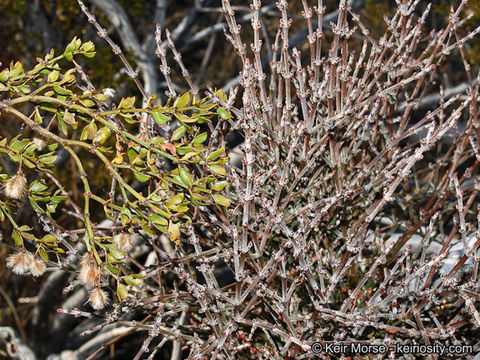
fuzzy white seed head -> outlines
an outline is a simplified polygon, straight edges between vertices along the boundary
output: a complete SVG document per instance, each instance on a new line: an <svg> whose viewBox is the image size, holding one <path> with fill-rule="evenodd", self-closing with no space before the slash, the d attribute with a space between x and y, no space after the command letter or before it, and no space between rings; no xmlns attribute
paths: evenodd
<svg viewBox="0 0 480 360"><path fill-rule="evenodd" d="M7 267L11 268L13 272L19 275L26 274L30 270L30 266L33 261L33 256L30 252L26 251L22 251L9 256L7 260Z"/></svg>
<svg viewBox="0 0 480 360"><path fill-rule="evenodd" d="M93 289L90 293L88 301L93 309L96 310L100 310L104 308L108 303L109 302L109 298L107 293L101 289L97 287L97 288Z"/></svg>
<svg viewBox="0 0 480 360"><path fill-rule="evenodd" d="M38 151L41 151L45 148L47 144L46 140L40 137L35 137L32 142L35 146Z"/></svg>
<svg viewBox="0 0 480 360"><path fill-rule="evenodd" d="M110 98L113 98L115 95L116 91L114 89L110 88L105 88L103 91L104 95Z"/></svg>
<svg viewBox="0 0 480 360"><path fill-rule="evenodd" d="M116 235L115 235L112 240L114 244L118 250L124 252L128 252L132 249L133 245L132 236L126 233L120 233Z"/></svg>
<svg viewBox="0 0 480 360"><path fill-rule="evenodd" d="M25 195L27 187L26 186L27 182L26 177L21 172L7 180L5 184L4 191L6 196L13 199L18 200L22 200Z"/></svg>
<svg viewBox="0 0 480 360"><path fill-rule="evenodd" d="M94 287L98 277L100 276L100 270L93 259L88 254L83 257L81 261L80 268L79 279L82 284L88 288Z"/></svg>
<svg viewBox="0 0 480 360"><path fill-rule="evenodd" d="M30 273L35 277L39 277L43 275L45 273L46 269L46 263L41 259L35 259L30 263L29 270L30 268Z"/></svg>

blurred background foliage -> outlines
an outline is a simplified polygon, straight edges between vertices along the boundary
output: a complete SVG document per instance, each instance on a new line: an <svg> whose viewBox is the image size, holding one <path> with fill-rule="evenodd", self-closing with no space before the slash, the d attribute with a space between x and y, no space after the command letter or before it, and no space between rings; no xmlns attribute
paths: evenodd
<svg viewBox="0 0 480 360"><path fill-rule="evenodd" d="M20 60L26 69L33 64L36 57L42 57L50 48L61 49L76 35L84 41L94 41L97 51L95 67L88 70L95 86L122 89L127 93L133 91L134 86L122 72L122 65L109 46L98 36L94 27L89 24L76 1L66 0L1 0L0 5L0 62L6 65L13 59ZM210 37L190 45L184 46L195 33L224 19L220 16L221 2L217 0L204 1L204 7L188 32L177 41L176 46L182 50L187 68L195 75L200 68ZM203 74L203 81L199 84L202 89L206 84L222 86L237 75L239 70L230 43L226 42L221 30L217 36L209 63ZM140 41L153 34L155 27L153 16L155 9L155 1L145 0L117 0L127 13L135 33ZM365 24L377 39L383 33L386 26L382 15L392 15L395 8L395 1L367 0L359 12ZM195 8L195 1L187 0L167 0L165 21L162 27L172 30ZM432 12L427 21L428 28L438 28L447 22L451 6L461 1L436 0L432 2ZM108 16L87 2L102 26L108 30L109 34L117 44L122 45L115 28L109 21ZM289 1L289 11L293 20L291 34L303 26L301 1ZM473 14L465 29L469 31L480 24L480 0L470 0L465 14ZM465 47L473 64L480 62L480 41L477 39ZM263 19L267 28L275 30L278 24L277 10L274 6L271 11L266 13ZM232 1L232 5L237 6L237 14L246 15L250 10L245 1ZM324 1L327 14L335 9L336 1ZM420 13L429 2L422 2L416 10ZM134 61L137 56L123 49L127 53L129 60ZM250 32L250 24L242 27L243 32ZM262 1L264 7L275 2L270 0ZM276 34L273 30L269 35L272 43Z"/></svg>
<svg viewBox="0 0 480 360"><path fill-rule="evenodd" d="M36 57L43 57L49 49L62 50L75 35L85 41L95 42L97 53L93 60L84 59L80 61L96 88L114 88L117 93L116 100L126 96L139 95L133 82L125 73L120 60L105 41L98 36L96 30L87 20L76 1L68 0L1 0L0 8L0 68L8 66L10 62L19 60L27 70L34 65ZM195 18L194 23L176 40L176 45L183 55L183 61L201 90L208 86L221 88L238 75L241 64L230 43L226 41L222 30L199 41L188 44L190 39L201 30L224 20L221 14L221 2L217 0L203 1L204 7ZM36 289L43 280L30 277L16 277L12 281L12 276L5 268L5 258L10 251L7 246L0 246L0 273L4 274L0 282L0 323L16 327L24 338L33 307L28 298L36 295ZM126 12L140 42L152 35L155 29L154 18L155 0L116 0ZM365 25L372 30L372 36L378 39L386 27L383 15L391 16L395 8L395 1L367 0L359 12ZM174 30L192 11L197 0L167 0L164 28ZM447 23L452 0L432 0L432 12L427 21L427 30L441 27ZM87 2L89 8L114 41L122 47L129 61L133 64L138 60L137 55L126 50L115 28L110 22L107 15ZM445 65L443 73L447 84L454 86L464 81L460 57ZM66 162L63 169L57 169L57 178L63 183L72 184L74 202L83 196L73 180L77 177L70 163ZM0 136L9 138L22 131L27 132L16 119L12 119L7 115L1 115ZM292 34L304 27L301 1L293 1L289 2L289 13L294 21L290 30ZM464 15L473 14L464 31L471 30L480 24L480 0L470 0ZM277 9L273 7L263 18L266 28L272 31L269 35L271 43L275 38L275 31L278 27ZM469 58L474 65L480 63L480 42L478 38L464 45ZM108 185L106 174L96 171L96 177L88 180L99 189L107 190ZM170 61L172 68L172 78L181 88L180 93L187 89L177 65ZM231 3L236 6L237 16L247 15L250 11L244 0L236 0ZM241 27L245 38L252 38L249 21ZM324 1L328 13L335 10L338 1ZM89 174L99 165L83 158ZM25 224L34 220L32 214L20 212ZM74 220L64 213L63 223L66 228ZM421 2L417 10L419 15L429 2ZM159 89L162 93L167 89L161 76ZM210 45L212 53L205 65L204 59ZM306 53L308 43L295 45ZM0 229L5 234L11 233L3 222ZM261 4L266 7L275 1L265 0ZM325 28L327 39L332 38L329 30ZM2 239L7 243L11 243L10 239ZM358 39L359 50L362 40ZM263 52L267 51L264 45Z"/></svg>
<svg viewBox="0 0 480 360"><path fill-rule="evenodd" d="M92 80L98 87L127 88L131 91L134 84L125 85L126 76L121 76L122 66L118 58L112 52L110 47L98 36L94 27L89 24L76 1L66 0L2 0L0 4L0 61L6 66L12 59L19 60L27 67L34 63L34 58L43 56L50 48L61 49L76 35L84 41L94 41L97 51L95 67L88 70ZM193 34L219 21L221 1L209 0L196 18L194 24L176 44L184 53L184 60L189 70L194 74L199 70L210 37L191 45L183 46ZM224 40L223 33L219 32L214 46L213 53L200 85L201 89L206 84L223 86L231 78L237 75L239 69L232 64L233 50L230 44ZM116 0L124 8L140 41L153 34L155 27L153 16L155 9L155 1L145 0ZM367 0L359 12L365 24L377 39L387 28L382 15L392 15L395 8L395 1ZM185 0L175 1L167 1L165 22L162 27L172 30L191 12L195 5L194 1ZM447 21L451 6L461 1L436 0L432 2L432 12L427 21L427 26L433 29L444 25ZM473 14L465 29L469 31L480 24L480 0L470 0L466 14ZM293 21L291 32L294 33L303 23L301 16L302 6L301 1L289 1L289 8ZM122 45L115 28L111 25L107 15L92 6L94 14L117 44ZM465 47L473 63L480 62L480 41L477 39ZM238 0L231 3L242 16L250 11L245 1ZM278 20L267 12L264 19L268 29L277 29ZM324 1L327 13L335 9L336 1ZM420 13L429 2L422 2L416 10ZM137 56L124 50L131 61L135 60ZM250 25L242 26L242 31L250 32ZM267 0L262 2L264 7L275 2ZM276 33L269 34L272 42ZM277 14L275 6L270 14Z"/></svg>

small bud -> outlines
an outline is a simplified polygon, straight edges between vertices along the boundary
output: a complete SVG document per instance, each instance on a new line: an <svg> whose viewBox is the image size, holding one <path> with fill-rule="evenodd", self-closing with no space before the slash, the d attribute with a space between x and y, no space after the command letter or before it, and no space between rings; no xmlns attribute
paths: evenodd
<svg viewBox="0 0 480 360"><path fill-rule="evenodd" d="M30 252L26 251L21 251L23 252L18 252L8 257L7 262L7 267L11 268L13 272L19 275L22 275L27 273L33 260L33 256Z"/></svg>
<svg viewBox="0 0 480 360"><path fill-rule="evenodd" d="M87 254L82 258L81 263L79 278L80 282L84 284L87 288L91 288L95 286L95 283L100 274L100 271L98 267L95 263L93 259Z"/></svg>
<svg viewBox="0 0 480 360"><path fill-rule="evenodd" d="M41 151L46 147L47 143L45 139L40 137L35 137L32 142L36 147L37 150L40 151Z"/></svg>
<svg viewBox="0 0 480 360"><path fill-rule="evenodd" d="M19 172L14 176L7 180L5 185L4 190L6 196L13 199L20 200L25 196L26 190L26 179L23 173Z"/></svg>
<svg viewBox="0 0 480 360"><path fill-rule="evenodd" d="M109 300L108 295L106 292L101 289L97 287L94 290L90 291L90 295L88 301L94 310L99 310L104 308L106 304L108 304Z"/></svg>
<svg viewBox="0 0 480 360"><path fill-rule="evenodd" d="M119 233L113 237L113 242L117 249L123 252L127 252L131 250L133 246L133 243L132 238L129 234L125 233Z"/></svg>
<svg viewBox="0 0 480 360"><path fill-rule="evenodd" d="M46 270L46 263L41 259L34 259L30 264L29 269L30 267L30 272L34 277L38 277L44 274Z"/></svg>

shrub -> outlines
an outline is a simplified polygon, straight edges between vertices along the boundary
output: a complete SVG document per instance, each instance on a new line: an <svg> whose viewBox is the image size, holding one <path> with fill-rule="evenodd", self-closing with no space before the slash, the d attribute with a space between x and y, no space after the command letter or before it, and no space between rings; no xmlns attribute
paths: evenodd
<svg viewBox="0 0 480 360"><path fill-rule="evenodd" d="M115 106L107 92L95 90L74 58L79 55L93 56L93 45L74 39L60 57L50 53L32 70L25 73L18 62L0 73L1 114L10 114L30 127L37 137L31 140L26 130L11 139L1 140L1 151L19 166L15 175L3 175L5 199L0 203L2 218L12 223L12 239L21 250L10 258L9 265L15 272L38 275L45 270L42 260L52 266L79 269L78 280L90 290L89 302L95 310L111 304L103 315L80 309L61 309L72 315L103 319L82 333L87 335L115 324L122 324L122 332L149 331L135 359L150 351L150 359L171 339L175 356L181 347L189 358L298 358L311 356L313 342L362 342L395 346L416 343L472 346L463 350L471 352L478 336L478 236L475 224L480 187L475 178L479 162L478 81L474 80L464 47L480 30L463 33L465 1L451 11L447 26L425 34L424 29L431 5L420 11L412 1L401 2L392 18L385 18L387 30L379 40L372 37L358 15L341 0L328 37L323 32L325 9L321 1L312 9L302 0L308 46L305 51L290 47L288 3L282 0L276 4L281 17L272 50L263 47L260 1L252 0L252 42L249 50L229 0L221 1L228 26L226 33L242 64L239 88L232 88L228 96L222 91L209 89L201 100L167 32L167 42L191 89L162 106L146 94L143 107L135 108L135 98L124 98ZM73 201L55 175L54 166L61 147L69 153L84 191L80 205ZM451 54L459 55L465 87L444 89L438 72ZM26 197L47 234L41 237L36 230L15 220L15 212ZM227 161L224 141L233 130L243 135L242 162L238 167ZM100 183L93 192L83 163L94 159L107 171L109 194ZM60 206L81 221L81 229L62 229L55 218ZM170 95L174 95L164 48L157 31L157 44ZM142 266L133 254L136 246L155 257ZM112 221L99 227L92 219L93 201L103 210L95 219ZM83 8L102 36L108 38L91 14ZM66 260L65 251L79 261ZM140 135L132 135L140 122ZM73 281L66 291L72 290L78 282ZM88 152L82 162L80 149ZM137 74L126 64L133 79ZM142 183L134 190L132 180ZM167 243L165 233L175 245Z"/></svg>

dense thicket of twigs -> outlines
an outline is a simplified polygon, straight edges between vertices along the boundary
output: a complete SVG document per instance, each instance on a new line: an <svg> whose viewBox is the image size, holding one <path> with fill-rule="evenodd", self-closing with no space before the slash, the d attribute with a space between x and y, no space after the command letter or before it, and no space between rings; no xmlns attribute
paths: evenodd
<svg viewBox="0 0 480 360"><path fill-rule="evenodd" d="M399 0L374 27L360 16L365 6L379 11L381 4L342 0L335 4L305 1L239 4L198 1L170 32L164 29L169 2L159 0L151 11L157 32L138 32L119 1L90 1L91 9L79 1L79 9L120 60L131 85L119 84L117 97L105 96L111 92L95 86L95 71L90 62L74 65L79 84L68 83L68 69L53 80L50 67L46 86L54 87L51 94L25 87L35 74L29 72L26 80L1 77L0 120L21 134L2 131L3 192L0 204L11 225L4 225L4 254L16 247L23 249L7 261L13 272L41 275L37 260L48 262L46 275L35 282L6 271L1 290L8 327L1 329L6 353L49 359L139 358L329 358L327 353L312 355L313 342L359 342L394 345L415 343L464 346L471 360L479 350L480 315L478 166L480 162L479 71L471 51L480 30L470 23L475 14L466 0L447 9L444 18L432 12L432 4ZM21 166L37 170L51 189L65 188L49 198L56 206L43 213L30 202L45 189L16 190L32 180L16 170ZM49 138L57 168L49 173L53 163L30 149L30 142L15 145L30 133ZM223 48L230 49L226 76L211 76ZM51 102L59 116L34 123ZM92 123L117 137L108 144L102 133L88 134ZM117 29L112 35L94 15L96 9ZM199 29L203 20L222 11L215 24ZM136 107L125 96L133 90L144 102ZM74 55L92 52L90 45L75 44ZM108 176L94 176L100 164ZM72 112L79 120L78 130L72 126ZM28 196L33 212L20 202ZM208 38L205 49L192 45ZM73 146L91 151L76 155ZM386 356L404 358L390 350ZM44 94L35 98L30 91Z"/></svg>

